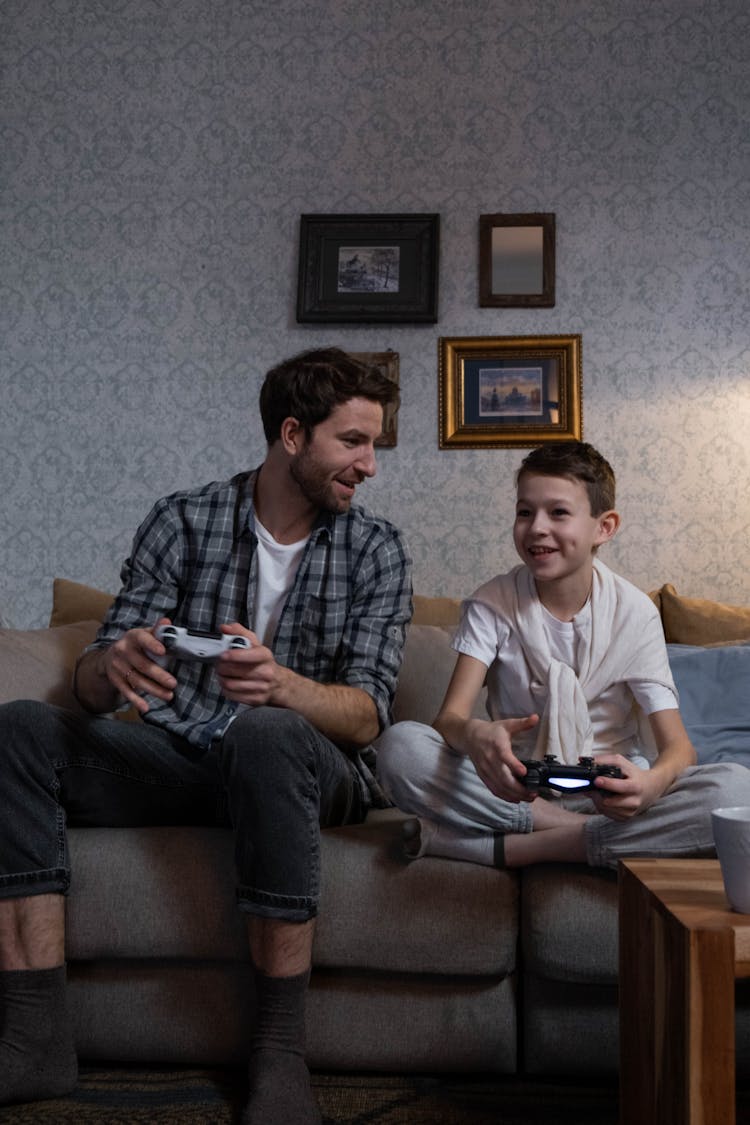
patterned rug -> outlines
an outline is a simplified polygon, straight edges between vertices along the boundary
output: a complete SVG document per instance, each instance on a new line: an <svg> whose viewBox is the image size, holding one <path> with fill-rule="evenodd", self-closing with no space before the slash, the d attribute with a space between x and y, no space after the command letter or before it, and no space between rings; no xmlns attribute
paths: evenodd
<svg viewBox="0 0 750 1125"><path fill-rule="evenodd" d="M312 1078L325 1125L536 1125L618 1125L617 1086L576 1087L549 1083L526 1083L518 1079L477 1079L456 1077L317 1075ZM82 1068L78 1088L67 1098L0 1109L1 1125L102 1125L237 1125L242 1105L243 1078L235 1071L193 1069L163 1071L126 1068Z"/></svg>
<svg viewBox="0 0 750 1125"><path fill-rule="evenodd" d="M577 1085L558 1082L532 1082L512 1077L484 1079L459 1076L444 1077L316 1074L313 1082L325 1125L618 1125L618 1096L616 1084ZM83 1068L76 1092L68 1098L0 1109L1 1125L188 1125L237 1125L243 1103L243 1077L235 1071L194 1069L158 1070L124 1068ZM750 1091L745 1089L738 1094L736 1125L750 1125Z"/></svg>

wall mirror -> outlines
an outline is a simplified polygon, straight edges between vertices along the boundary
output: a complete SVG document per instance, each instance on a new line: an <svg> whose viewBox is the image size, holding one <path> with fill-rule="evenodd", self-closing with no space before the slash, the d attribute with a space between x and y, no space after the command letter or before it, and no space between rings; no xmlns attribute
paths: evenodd
<svg viewBox="0 0 750 1125"><path fill-rule="evenodd" d="M484 214L480 216L480 280L480 307L552 307L555 303L555 215L551 213L518 213L514 214Z"/></svg>

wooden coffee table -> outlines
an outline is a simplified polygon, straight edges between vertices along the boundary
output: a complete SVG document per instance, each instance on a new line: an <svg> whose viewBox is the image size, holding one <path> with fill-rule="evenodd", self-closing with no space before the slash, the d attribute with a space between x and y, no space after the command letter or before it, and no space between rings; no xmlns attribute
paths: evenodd
<svg viewBox="0 0 750 1125"><path fill-rule="evenodd" d="M725 894L719 864L716 860L633 859L619 864L620 1125L735 1125L735 979L750 976L750 916L731 912Z"/></svg>

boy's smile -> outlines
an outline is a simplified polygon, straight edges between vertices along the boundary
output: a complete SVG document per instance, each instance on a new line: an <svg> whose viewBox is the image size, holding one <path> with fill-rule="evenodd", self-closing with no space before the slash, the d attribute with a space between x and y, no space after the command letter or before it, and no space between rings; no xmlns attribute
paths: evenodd
<svg viewBox="0 0 750 1125"><path fill-rule="evenodd" d="M610 512L593 517L587 487L582 481L525 472L519 478L514 535L514 544L521 559L529 567L538 585L569 580L588 595L592 572L593 558L596 548L611 537L617 525L611 528Z"/></svg>

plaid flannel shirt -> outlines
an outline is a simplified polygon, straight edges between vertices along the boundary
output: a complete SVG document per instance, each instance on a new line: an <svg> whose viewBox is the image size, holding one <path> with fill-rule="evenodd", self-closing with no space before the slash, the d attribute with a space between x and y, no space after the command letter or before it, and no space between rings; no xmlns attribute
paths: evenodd
<svg viewBox="0 0 750 1125"><path fill-rule="evenodd" d="M355 686L367 692L375 702L381 727L389 723L406 630L411 614L411 561L399 532L389 523L353 506L346 514L322 513L310 536L271 644L277 662L314 681ZM257 548L252 499L257 470L193 491L175 493L157 502L136 533L130 555L121 570L122 587L90 648L105 647L132 627L152 627L160 617L169 617L175 625L217 632L220 624L236 621L252 629L257 576ZM222 695L212 665L182 661L173 698L168 704L152 698L146 720L170 729L202 753L225 732L238 707Z"/></svg>

